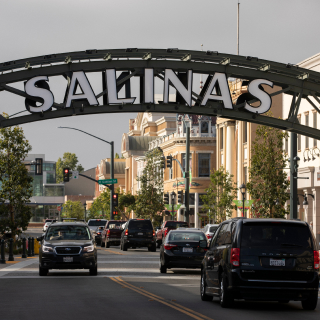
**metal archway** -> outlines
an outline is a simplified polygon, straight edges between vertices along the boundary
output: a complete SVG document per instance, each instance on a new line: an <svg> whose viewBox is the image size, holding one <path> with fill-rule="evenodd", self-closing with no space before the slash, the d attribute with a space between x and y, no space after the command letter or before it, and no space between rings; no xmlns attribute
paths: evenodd
<svg viewBox="0 0 320 320"><path fill-rule="evenodd" d="M211 51L204 52L174 49L149 49L127 48L128 49L94 50L48 55L0 63L0 89L36 102L44 101L12 86L14 83L27 81L35 77L44 76L50 77L59 75L63 75L69 82L74 72L82 71L86 73L100 73L108 69L123 71L123 76L117 79L116 85L119 90L131 77L142 77L142 70L149 68L154 69L154 76L164 80L164 70L170 69L178 73L192 71L197 74L211 75L217 73L223 73L230 77L244 79L251 81L258 79L266 79L282 89L271 94L271 96L283 93L292 95L291 108L284 120L241 110L242 105L234 106L230 109L226 109L222 103L211 101L204 106L198 103L204 97L192 91L192 99L196 104L189 106L183 103L163 103L159 104L149 103L128 104L124 103L111 105L107 104L92 106L76 103L67 108L65 103L58 103L54 102L50 111L21 115L25 110L12 115L8 120L0 115L0 128L48 119L78 115L125 112L156 112L179 113L216 116L261 124L274 127L311 137L316 139L320 139L320 130L298 124L297 116L302 98L306 99L316 111L320 112L314 101L320 105L320 73L289 64L285 64L259 59L255 57L248 57L227 54ZM106 94L106 90L96 95L96 99ZM10 110L3 107L2 111L10 114ZM260 100L255 99L248 102L251 103Z"/></svg>

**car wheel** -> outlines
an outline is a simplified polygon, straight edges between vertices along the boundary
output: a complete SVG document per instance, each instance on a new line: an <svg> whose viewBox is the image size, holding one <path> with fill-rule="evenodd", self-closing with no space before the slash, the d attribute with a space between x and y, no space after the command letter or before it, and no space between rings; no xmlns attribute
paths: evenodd
<svg viewBox="0 0 320 320"><path fill-rule="evenodd" d="M90 271L90 275L95 276L98 274L97 269L97 265L94 267L89 269Z"/></svg>
<svg viewBox="0 0 320 320"><path fill-rule="evenodd" d="M150 252L151 251L152 252L156 252L156 244L152 245Z"/></svg>
<svg viewBox="0 0 320 320"><path fill-rule="evenodd" d="M156 244L157 248L160 248L161 244L161 242L157 241Z"/></svg>
<svg viewBox="0 0 320 320"><path fill-rule="evenodd" d="M203 270L201 273L201 275L200 290L201 300L204 301L211 301L213 300L213 296L210 296L205 293L206 289L206 280L205 275Z"/></svg>
<svg viewBox="0 0 320 320"><path fill-rule="evenodd" d="M234 300L230 292L227 291L227 284L226 277L224 273L222 273L220 283L220 303L221 307L226 308L230 307L233 303Z"/></svg>
<svg viewBox="0 0 320 320"><path fill-rule="evenodd" d="M106 242L106 248L110 248L110 242Z"/></svg>
<svg viewBox="0 0 320 320"><path fill-rule="evenodd" d="M167 267L163 265L162 264L160 259L160 273L167 273Z"/></svg>
<svg viewBox="0 0 320 320"><path fill-rule="evenodd" d="M39 264L39 276L47 276L48 272L48 269L44 268L42 268Z"/></svg>
<svg viewBox="0 0 320 320"><path fill-rule="evenodd" d="M105 247L105 241L104 243L101 239L101 247Z"/></svg>
<svg viewBox="0 0 320 320"><path fill-rule="evenodd" d="M124 243L122 247L123 249L121 250L126 251L127 251L127 245L125 244Z"/></svg>
<svg viewBox="0 0 320 320"><path fill-rule="evenodd" d="M122 252L123 249L122 242L120 242L120 249Z"/></svg>
<svg viewBox="0 0 320 320"><path fill-rule="evenodd" d="M302 307L305 310L313 310L317 307L318 297L317 295L312 295L312 296L307 299L309 300L305 300L301 301Z"/></svg>

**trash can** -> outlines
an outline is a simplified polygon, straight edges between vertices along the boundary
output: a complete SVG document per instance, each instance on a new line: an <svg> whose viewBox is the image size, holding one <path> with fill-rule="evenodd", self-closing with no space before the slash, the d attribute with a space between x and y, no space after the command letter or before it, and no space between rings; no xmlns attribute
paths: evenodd
<svg viewBox="0 0 320 320"><path fill-rule="evenodd" d="M40 242L36 239L34 239L34 254L39 254L40 246L41 246L41 242Z"/></svg>

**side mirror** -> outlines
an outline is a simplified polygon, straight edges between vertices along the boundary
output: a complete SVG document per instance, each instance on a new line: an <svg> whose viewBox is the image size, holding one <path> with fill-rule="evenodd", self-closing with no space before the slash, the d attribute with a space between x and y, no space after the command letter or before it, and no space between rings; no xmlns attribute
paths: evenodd
<svg viewBox="0 0 320 320"><path fill-rule="evenodd" d="M200 240L199 243L199 247L202 248L207 248L207 240Z"/></svg>
<svg viewBox="0 0 320 320"><path fill-rule="evenodd" d="M41 242L43 240L44 236L40 236L36 238L38 242Z"/></svg>

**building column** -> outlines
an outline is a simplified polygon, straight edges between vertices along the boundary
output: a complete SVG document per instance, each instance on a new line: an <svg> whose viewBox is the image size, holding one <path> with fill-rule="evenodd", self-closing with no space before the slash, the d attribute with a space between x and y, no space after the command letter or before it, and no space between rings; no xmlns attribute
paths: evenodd
<svg viewBox="0 0 320 320"><path fill-rule="evenodd" d="M312 218L311 223L312 221L312 227L315 237L316 235L317 229L316 231L317 223L317 212L316 208L317 196L316 189L312 189L312 193L314 197L312 207Z"/></svg>
<svg viewBox="0 0 320 320"><path fill-rule="evenodd" d="M180 209L181 211L180 207L177 211L177 213L176 220L179 221L180 221L180 216L181 218Z"/></svg>
<svg viewBox="0 0 320 320"><path fill-rule="evenodd" d="M226 146L226 156L225 154L226 161L226 165L225 167L227 171L231 174L234 174L233 166L234 154L234 147L235 127L235 122L228 121L227 123Z"/></svg>
<svg viewBox="0 0 320 320"><path fill-rule="evenodd" d="M195 201L194 214L194 218L195 228L198 228L199 226L199 217L198 213L199 209L198 211L199 205L199 193L195 193Z"/></svg>
<svg viewBox="0 0 320 320"><path fill-rule="evenodd" d="M243 135L242 132L243 122L238 121L238 125L237 144L237 154L238 152L237 161L238 161L237 166L237 187L238 189L237 194L237 198L238 200L242 199L242 195L239 189L239 188L242 183L243 177L242 178L243 166L243 154L242 156L243 148L243 144L242 139ZM238 209L237 212L238 217L242 216Z"/></svg>

